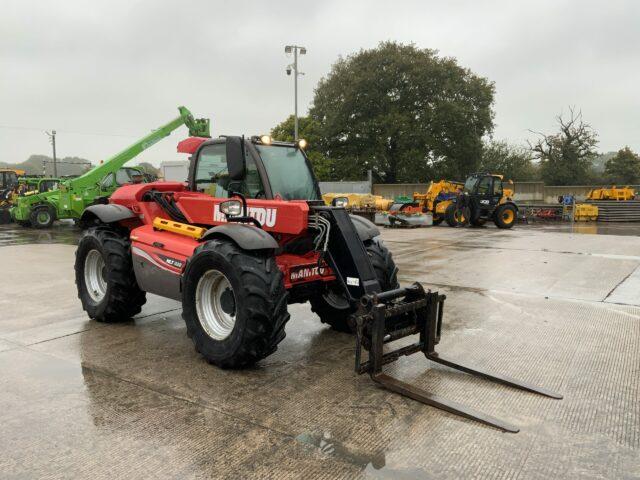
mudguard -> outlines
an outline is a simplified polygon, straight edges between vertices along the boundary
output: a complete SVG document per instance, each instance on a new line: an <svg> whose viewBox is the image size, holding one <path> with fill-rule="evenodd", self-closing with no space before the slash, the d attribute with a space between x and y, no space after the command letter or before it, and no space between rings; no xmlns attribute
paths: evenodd
<svg viewBox="0 0 640 480"><path fill-rule="evenodd" d="M112 223L127 219L136 217L135 213L129 209L121 205L115 204L99 204L89 206L85 209L80 219L80 224L87 224L92 220L96 218L105 224Z"/></svg>
<svg viewBox="0 0 640 480"><path fill-rule="evenodd" d="M355 227L359 237L362 242L366 241L371 239L380 235L380 232L376 225L367 219L363 217L355 215L349 215Z"/></svg>
<svg viewBox="0 0 640 480"><path fill-rule="evenodd" d="M236 223L227 224L216 226L206 231L202 238L202 242L217 236L227 237L232 240L241 248L245 250L277 249L279 246L275 239L267 232L254 226Z"/></svg>

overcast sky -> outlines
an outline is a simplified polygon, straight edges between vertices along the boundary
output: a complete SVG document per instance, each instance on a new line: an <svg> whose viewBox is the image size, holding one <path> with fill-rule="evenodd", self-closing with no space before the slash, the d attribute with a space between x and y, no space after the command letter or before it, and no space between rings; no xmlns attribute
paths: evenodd
<svg viewBox="0 0 640 480"><path fill-rule="evenodd" d="M524 144L530 129L548 132L554 129L554 117L572 104L582 110L584 119L599 133L601 151L617 150L625 144L640 152L640 54L640 1L384 1L165 1L73 0L55 1L2 0L0 30L0 161L19 162L34 153L51 153L44 129L58 129L58 156L81 156L96 161L114 154L140 136L177 116L177 105L187 105L196 115L212 118L212 134L263 134L293 111L293 79L285 74L285 66L293 60L284 53L284 45L294 43L307 47L309 53L301 59L300 106L303 115L313 98L313 88L338 57L374 47L382 40L394 40L436 50L496 83L496 138ZM136 159L155 163L182 158L175 151L176 143L187 135L183 128ZM10 129L6 126L34 129Z"/></svg>

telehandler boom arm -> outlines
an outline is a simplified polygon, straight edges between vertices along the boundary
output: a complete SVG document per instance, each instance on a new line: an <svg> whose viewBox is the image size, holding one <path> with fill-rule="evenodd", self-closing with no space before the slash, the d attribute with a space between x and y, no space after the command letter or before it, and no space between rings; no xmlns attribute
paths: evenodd
<svg viewBox="0 0 640 480"><path fill-rule="evenodd" d="M114 155L79 177L64 182L64 186L71 190L80 189L95 185L99 181L106 175L111 172L115 172L132 159L148 148L169 135L175 130L183 125L188 127L190 136L209 137L210 131L209 119L195 119L189 110L186 107L182 106L178 108L180 112L179 116L166 124L153 131L125 149Z"/></svg>
<svg viewBox="0 0 640 480"><path fill-rule="evenodd" d="M61 182L58 189L25 197L18 197L16 204L11 210L11 216L13 220L24 225L32 224L38 228L45 228L51 225L55 219L79 219L87 206L95 203L97 199L110 196L118 186L114 181L106 186L100 183L107 175L116 173L129 161L183 125L188 127L190 137L210 137L210 121L206 119L195 119L189 110L182 106L178 108L181 115L166 124L153 131L125 149L105 160L81 176Z"/></svg>

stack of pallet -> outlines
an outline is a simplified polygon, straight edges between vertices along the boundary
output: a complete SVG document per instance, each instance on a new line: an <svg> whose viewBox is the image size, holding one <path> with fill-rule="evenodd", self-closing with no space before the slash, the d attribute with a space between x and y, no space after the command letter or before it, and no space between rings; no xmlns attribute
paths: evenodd
<svg viewBox="0 0 640 480"><path fill-rule="evenodd" d="M586 200L584 203L590 204L598 206L598 221L611 222L640 222L640 199L638 200L628 200L624 201L608 200Z"/></svg>

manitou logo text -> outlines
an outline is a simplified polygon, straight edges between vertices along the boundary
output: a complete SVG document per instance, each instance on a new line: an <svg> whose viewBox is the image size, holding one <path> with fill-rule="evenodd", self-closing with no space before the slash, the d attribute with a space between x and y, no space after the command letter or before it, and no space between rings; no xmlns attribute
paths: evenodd
<svg viewBox="0 0 640 480"><path fill-rule="evenodd" d="M326 273L326 268L315 265L315 266L300 267L290 272L290 281L294 282L308 278L318 276L324 276Z"/></svg>
<svg viewBox="0 0 640 480"><path fill-rule="evenodd" d="M270 227L274 227L276 223L277 213L277 209L273 208L251 207L247 207L247 215L254 218L263 226ZM219 205L215 205L214 210L214 222L227 222L226 215L220 212Z"/></svg>

